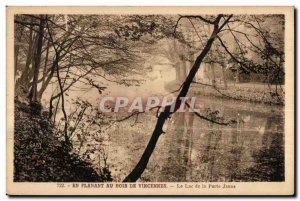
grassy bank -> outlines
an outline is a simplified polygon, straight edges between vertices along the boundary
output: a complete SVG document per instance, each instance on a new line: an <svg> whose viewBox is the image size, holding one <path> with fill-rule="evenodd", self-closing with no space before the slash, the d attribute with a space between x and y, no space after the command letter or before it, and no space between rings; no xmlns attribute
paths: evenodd
<svg viewBox="0 0 300 201"><path fill-rule="evenodd" d="M284 105L284 93L278 85L278 93L276 96L275 90L275 86L269 86L259 83L229 83L227 87L217 85L216 88L212 87L212 86L201 83L192 83L190 90L190 94L206 96L212 97L229 99L245 101L257 103L260 103L274 105ZM164 87L169 91L173 91L179 88L181 84L177 81L173 81ZM281 87L284 88L284 86Z"/></svg>

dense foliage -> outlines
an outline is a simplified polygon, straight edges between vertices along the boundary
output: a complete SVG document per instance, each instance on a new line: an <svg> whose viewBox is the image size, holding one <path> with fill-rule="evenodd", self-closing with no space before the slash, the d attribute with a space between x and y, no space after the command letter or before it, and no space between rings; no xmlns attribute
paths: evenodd
<svg viewBox="0 0 300 201"><path fill-rule="evenodd" d="M59 139L55 136L53 127L51 125L45 113L39 115L37 111L32 111L33 108L19 102L15 102L15 114L14 157L14 181L23 182L27 181L36 182L92 182L111 181L110 171L106 167L99 174L92 168L90 164L80 159L79 155L72 153L70 153Z"/></svg>

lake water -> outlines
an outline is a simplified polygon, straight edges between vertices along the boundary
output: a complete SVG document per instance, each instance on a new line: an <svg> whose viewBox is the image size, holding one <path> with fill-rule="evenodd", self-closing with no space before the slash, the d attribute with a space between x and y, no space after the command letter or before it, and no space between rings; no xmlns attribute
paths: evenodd
<svg viewBox="0 0 300 201"><path fill-rule="evenodd" d="M192 182L255 181L284 181L284 107L273 106L221 99L201 97L198 97L202 110L210 109L219 111L220 115L228 119L236 119L238 123L231 126L224 126L211 123L196 116L192 113L177 113L173 114L172 119L168 120L164 129L166 133L161 135L156 148L140 181L165 182ZM113 176L116 181L121 181L132 169L136 165L146 146L151 135L156 122L156 118L154 114L139 116L138 123L132 126L130 122L125 122L118 125L110 134L111 138L109 162L110 167Z"/></svg>

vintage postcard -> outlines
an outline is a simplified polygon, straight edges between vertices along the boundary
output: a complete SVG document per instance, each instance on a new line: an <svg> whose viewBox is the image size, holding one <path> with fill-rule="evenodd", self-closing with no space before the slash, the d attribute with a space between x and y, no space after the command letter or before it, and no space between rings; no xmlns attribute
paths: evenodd
<svg viewBox="0 0 300 201"><path fill-rule="evenodd" d="M13 7L7 6L7 195L198 195L294 195L294 16L294 7Z"/></svg>

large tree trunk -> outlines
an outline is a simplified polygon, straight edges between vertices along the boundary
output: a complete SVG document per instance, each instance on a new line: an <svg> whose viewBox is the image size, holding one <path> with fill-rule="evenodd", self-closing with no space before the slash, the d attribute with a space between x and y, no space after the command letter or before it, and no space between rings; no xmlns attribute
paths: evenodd
<svg viewBox="0 0 300 201"><path fill-rule="evenodd" d="M17 95L24 96L24 97L28 95L30 84L29 76L30 70L30 66L32 62L32 55L35 49L35 35L33 31L33 25L30 25L29 32L29 36L28 47L26 56L26 60L24 69L19 79L17 80L15 88L16 94ZM30 21L33 22L33 20Z"/></svg>
<svg viewBox="0 0 300 201"><path fill-rule="evenodd" d="M14 48L14 71L15 79L17 74L18 68L19 56L20 44L22 39L24 28L23 26L14 25L16 26L15 31L19 33L14 34L16 35L14 45L15 43Z"/></svg>
<svg viewBox="0 0 300 201"><path fill-rule="evenodd" d="M161 112L157 120L157 121L156 125L149 142L142 156L139 161L135 167L131 172L124 180L124 182L134 182L138 180L144 171L147 166L149 160L155 148L157 142L160 136L163 132L163 126L166 120L172 113L172 112L168 111ZM216 37L219 30L219 26L218 26L221 16L220 14L216 19L214 23L214 29L212 33L203 50L197 58L194 64L184 82L178 96L177 95L176 103L180 102L180 98L186 96L189 90L189 88L196 74L200 67L200 65L205 57L209 51ZM174 113L179 108L175 106L175 110Z"/></svg>
<svg viewBox="0 0 300 201"><path fill-rule="evenodd" d="M48 40L46 50L46 54L44 62L43 72L42 79L42 85L38 93L38 97L37 98L39 102L40 102L42 95L46 89L48 85L50 81L50 79L49 82L48 81L47 83L48 79L45 78L49 78L47 76L47 70L49 69L47 69L49 53L50 45L50 40ZM52 77L51 74L51 72L53 76L53 71L50 71L50 75L48 75Z"/></svg>
<svg viewBox="0 0 300 201"><path fill-rule="evenodd" d="M43 15L41 15L40 18L41 18L40 20L38 36L37 47L34 56L34 60L33 75L33 79L31 89L29 96L29 99L31 103L34 102L38 102L38 93L37 88L38 82L39 70L41 62L42 48L43 44L44 32L45 23L45 19Z"/></svg>

